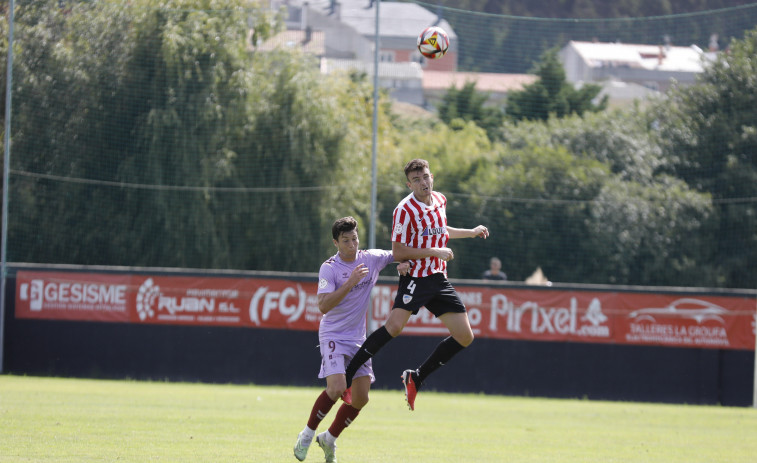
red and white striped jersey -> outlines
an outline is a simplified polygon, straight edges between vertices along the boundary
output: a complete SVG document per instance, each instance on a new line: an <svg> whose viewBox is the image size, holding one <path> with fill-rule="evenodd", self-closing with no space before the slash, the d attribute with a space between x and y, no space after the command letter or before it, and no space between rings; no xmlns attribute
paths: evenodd
<svg viewBox="0 0 757 463"><path fill-rule="evenodd" d="M415 199L414 194L411 193L401 201L395 209L393 215L392 241L401 243L414 248L425 248L446 247L449 239L449 234L447 228L446 207L447 201L445 196L438 192L432 192L433 205L429 206ZM436 273L442 273L446 276L447 262L435 257L428 257L423 259L418 259L411 261L410 275L414 277L424 277Z"/></svg>

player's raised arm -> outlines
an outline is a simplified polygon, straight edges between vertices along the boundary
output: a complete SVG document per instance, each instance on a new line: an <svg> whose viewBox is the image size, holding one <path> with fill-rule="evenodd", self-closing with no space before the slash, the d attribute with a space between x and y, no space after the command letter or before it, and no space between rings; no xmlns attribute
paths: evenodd
<svg viewBox="0 0 757 463"><path fill-rule="evenodd" d="M485 239L488 238L489 234L487 227L480 225L472 229L460 229L447 226L447 230L449 234L450 239L461 238L471 238L480 237Z"/></svg>

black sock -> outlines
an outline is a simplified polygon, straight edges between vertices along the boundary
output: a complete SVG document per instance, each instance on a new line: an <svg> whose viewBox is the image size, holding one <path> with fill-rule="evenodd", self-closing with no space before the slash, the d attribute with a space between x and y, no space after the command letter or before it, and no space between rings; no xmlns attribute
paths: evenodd
<svg viewBox="0 0 757 463"><path fill-rule="evenodd" d="M418 374L416 388L420 388L424 380L433 372L441 366L447 363L452 357L465 348L450 336L444 339L435 349L431 354L417 370Z"/></svg>
<svg viewBox="0 0 757 463"><path fill-rule="evenodd" d="M347 388L351 386L353 377L361 366L370 359L386 344L393 338L383 325L371 334L367 338L350 362L346 369Z"/></svg>

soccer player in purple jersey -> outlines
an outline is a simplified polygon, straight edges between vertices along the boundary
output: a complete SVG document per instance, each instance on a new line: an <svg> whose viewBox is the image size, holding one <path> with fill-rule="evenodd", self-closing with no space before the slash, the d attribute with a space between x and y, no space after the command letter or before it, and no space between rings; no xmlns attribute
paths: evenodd
<svg viewBox="0 0 757 463"><path fill-rule="evenodd" d="M323 313L319 329L319 342L322 359L319 378L326 378L326 388L316 399L306 426L299 434L294 450L294 455L299 461L303 461L314 436L325 454L326 462L335 462L336 439L346 427L354 421L367 402L371 384L375 379L370 361L363 364L354 376L351 399L346 399L337 412L336 416L328 430L315 436L315 430L347 388L345 373L345 366L366 339L366 315L371 303L370 296L381 270L395 260L391 251L377 250L359 250L358 228L356 220L350 216L336 220L332 227L333 242L339 252L321 264L317 293L319 310ZM409 268L408 262L403 262L397 267L400 275L406 274Z"/></svg>
<svg viewBox="0 0 757 463"><path fill-rule="evenodd" d="M426 160L414 159L407 163L404 169L410 194L403 199L394 210L392 229L392 250L397 259L410 259L411 267L409 274L400 277L397 293L392 310L386 323L370 335L352 359L346 370L347 387L364 362L368 361L386 344L401 333L411 316L418 313L421 307L425 307L444 324L450 333L418 368L405 370L402 375L406 398L410 410L414 410L416 394L428 376L458 353L471 344L474 338L465 307L454 288L447 279L447 262L455 257L452 250L446 247L449 239L481 237L485 239L490 235L486 226L479 225L472 229L453 228L447 224L446 209L447 201L445 195L433 190L433 176Z"/></svg>

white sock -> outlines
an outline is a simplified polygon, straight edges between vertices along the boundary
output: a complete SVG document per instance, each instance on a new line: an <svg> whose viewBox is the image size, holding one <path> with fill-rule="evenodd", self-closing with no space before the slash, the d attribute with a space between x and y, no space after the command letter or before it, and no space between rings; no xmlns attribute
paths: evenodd
<svg viewBox="0 0 757 463"><path fill-rule="evenodd" d="M305 440L312 440L315 434L315 430L311 429L307 426L306 426L302 432L302 435Z"/></svg>
<svg viewBox="0 0 757 463"><path fill-rule="evenodd" d="M332 436L328 430L324 433L324 437L329 441L333 443L337 439L333 435Z"/></svg>

